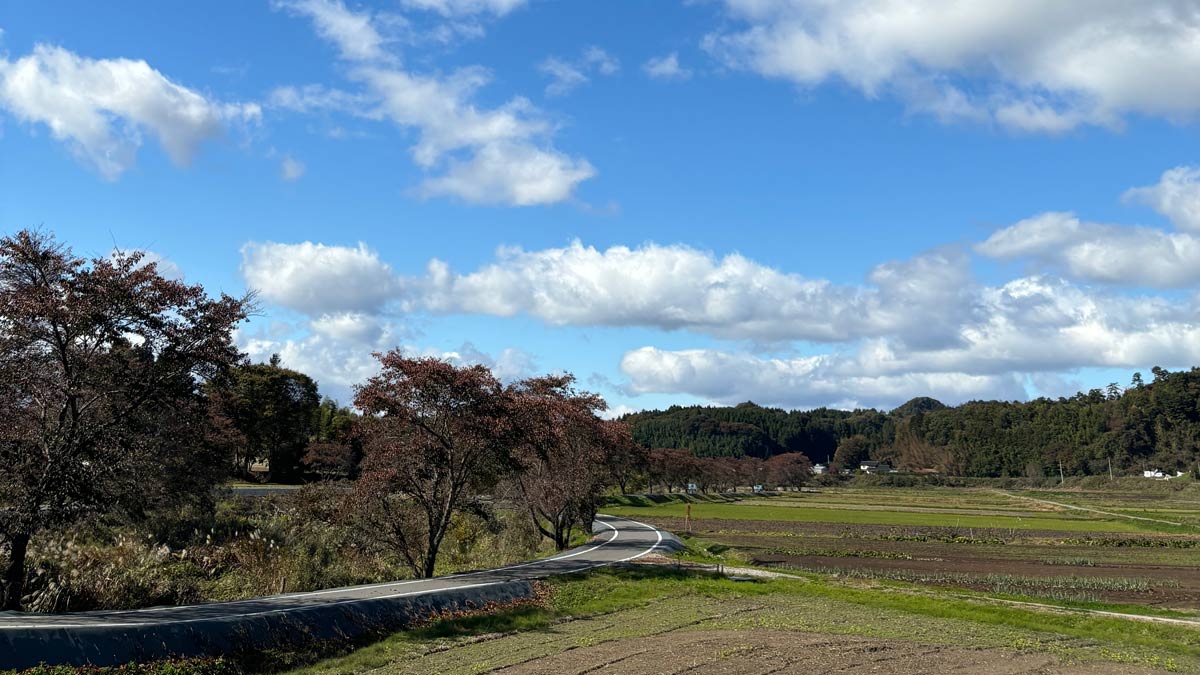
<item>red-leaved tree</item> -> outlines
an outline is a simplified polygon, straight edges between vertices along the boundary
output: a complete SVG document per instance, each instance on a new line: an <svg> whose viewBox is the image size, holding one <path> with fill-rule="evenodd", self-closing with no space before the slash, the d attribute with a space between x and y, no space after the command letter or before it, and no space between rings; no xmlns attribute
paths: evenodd
<svg viewBox="0 0 1200 675"><path fill-rule="evenodd" d="M765 462L765 472L772 487L790 487L795 489L805 484L812 477L812 464L806 454L798 453L785 453L773 456Z"/></svg>
<svg viewBox="0 0 1200 675"><path fill-rule="evenodd" d="M609 456L622 440L619 429L608 425L596 415L607 407L604 400L596 394L574 390L574 376L567 374L526 379L509 388L510 402L520 430L519 441L512 450L513 471L511 475L516 488L516 495L540 532L554 543L557 550L565 549L576 526L589 527L595 513L597 501L611 478Z"/></svg>
<svg viewBox="0 0 1200 675"><path fill-rule="evenodd" d="M24 231L0 240L0 548L6 553L0 609L20 609L24 587L27 549L32 538L46 526L64 525L96 510L134 512L171 499L207 494L219 476L210 469L221 465L215 456L205 456L210 414L197 386L241 358L230 337L235 326L247 316L251 298L208 298L202 287L165 278L140 253L121 253L85 262L45 233Z"/></svg>
<svg viewBox="0 0 1200 675"><path fill-rule="evenodd" d="M409 358L396 350L378 356L381 372L356 389L355 406L364 413L361 430L365 455L360 475L350 496L350 518L401 557L417 577L433 577L439 549L456 515L484 509L478 497L490 490L506 463L506 448L511 444L514 426L502 384L483 366L460 367L434 358Z"/></svg>

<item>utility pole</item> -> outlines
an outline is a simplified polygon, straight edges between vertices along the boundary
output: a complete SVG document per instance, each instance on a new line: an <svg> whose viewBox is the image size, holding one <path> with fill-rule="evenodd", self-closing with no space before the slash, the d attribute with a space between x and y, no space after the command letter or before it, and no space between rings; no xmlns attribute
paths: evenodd
<svg viewBox="0 0 1200 675"><path fill-rule="evenodd" d="M685 517L685 532L690 533L691 506L691 503L686 504Z"/></svg>
<svg viewBox="0 0 1200 675"><path fill-rule="evenodd" d="M1108 465L1110 481L1114 480L1113 479L1112 459L1111 454L1108 458Z"/></svg>
<svg viewBox="0 0 1200 675"><path fill-rule="evenodd" d="M1060 485L1065 484L1065 477L1063 472L1063 468L1061 459L1058 460L1058 465L1060 473Z"/></svg>

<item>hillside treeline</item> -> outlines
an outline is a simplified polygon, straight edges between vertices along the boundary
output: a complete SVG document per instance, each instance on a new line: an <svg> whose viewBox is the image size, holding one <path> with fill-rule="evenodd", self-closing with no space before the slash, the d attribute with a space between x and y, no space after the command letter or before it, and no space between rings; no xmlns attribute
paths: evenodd
<svg viewBox="0 0 1200 675"><path fill-rule="evenodd" d="M802 452L815 461L849 468L866 459L889 461L902 470L935 469L946 474L977 477L1015 477L1020 476L1124 474L1151 468L1182 471L1195 470L1200 460L1200 368L1176 372L1154 367L1148 383L1136 372L1128 388L1113 384L1068 398L1039 398L1028 402L972 401L952 408L926 397L916 398L889 412L871 409L846 411L822 408L808 411L788 411L745 403L732 407L674 406L666 410L636 413L625 417L637 441L651 448L684 448L699 457L771 457L778 454Z"/></svg>

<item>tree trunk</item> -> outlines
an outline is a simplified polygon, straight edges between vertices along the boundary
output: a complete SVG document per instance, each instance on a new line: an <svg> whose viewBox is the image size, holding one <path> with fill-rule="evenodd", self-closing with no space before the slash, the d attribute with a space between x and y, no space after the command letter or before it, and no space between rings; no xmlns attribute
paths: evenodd
<svg viewBox="0 0 1200 675"><path fill-rule="evenodd" d="M26 558L30 535L25 533L19 533L12 536L10 558L8 564L4 571L3 582L3 596L0 610L20 611L22 599L24 589L26 566Z"/></svg>

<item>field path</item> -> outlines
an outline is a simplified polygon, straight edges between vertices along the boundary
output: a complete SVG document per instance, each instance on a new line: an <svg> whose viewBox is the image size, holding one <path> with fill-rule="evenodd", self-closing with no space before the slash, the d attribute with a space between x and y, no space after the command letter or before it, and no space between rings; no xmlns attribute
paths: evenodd
<svg viewBox="0 0 1200 675"><path fill-rule="evenodd" d="M1106 511L1064 503L1047 500L1009 493L1002 490L995 490L993 491L1012 498L1026 500L1073 510L1085 511L1113 517L1164 524L1183 527L1192 527L1188 524L1159 519L1130 515Z"/></svg>
<svg viewBox="0 0 1200 675"><path fill-rule="evenodd" d="M979 596L952 594L956 597L973 601L984 600L991 602L1037 609L1062 613L1079 613L1131 620L1146 622L1186 626L1200 629L1200 620L1196 620L1148 615L1124 613L1105 610L1066 607L1026 601L1011 600L996 598L983 598Z"/></svg>

